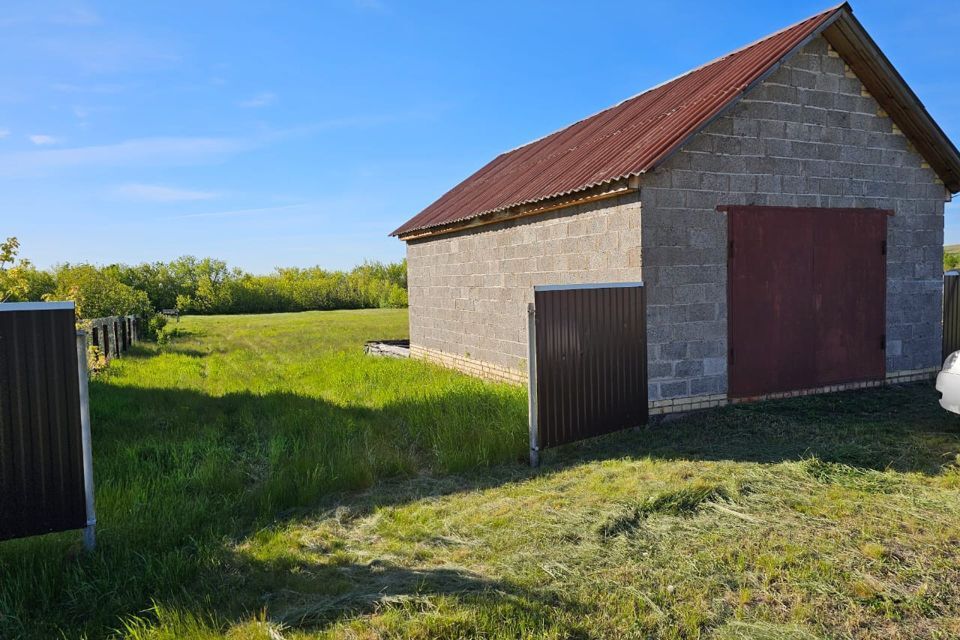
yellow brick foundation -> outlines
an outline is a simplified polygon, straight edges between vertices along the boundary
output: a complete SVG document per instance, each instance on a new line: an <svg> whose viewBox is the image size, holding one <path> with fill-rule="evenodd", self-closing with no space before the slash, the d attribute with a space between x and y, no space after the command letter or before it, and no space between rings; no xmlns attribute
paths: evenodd
<svg viewBox="0 0 960 640"><path fill-rule="evenodd" d="M747 398L731 399L724 394L692 396L653 401L649 402L649 415L652 416L693 411L749 402L797 397L835 392L869 388L934 379L940 369L936 367L905 371L889 372L884 380L856 382L776 393ZM511 370L465 356L459 356L421 347L416 345L410 345L410 357L427 361L480 378L493 381L527 385L527 371Z"/></svg>
<svg viewBox="0 0 960 640"><path fill-rule="evenodd" d="M414 345L410 345L410 357L423 360L465 373L476 377L493 381L527 385L527 371L511 370L465 356L455 355Z"/></svg>

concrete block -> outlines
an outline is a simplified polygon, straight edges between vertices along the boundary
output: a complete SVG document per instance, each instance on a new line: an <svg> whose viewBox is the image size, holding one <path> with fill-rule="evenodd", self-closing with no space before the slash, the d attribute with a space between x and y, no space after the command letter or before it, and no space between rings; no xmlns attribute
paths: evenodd
<svg viewBox="0 0 960 640"><path fill-rule="evenodd" d="M690 395L695 396L702 395L715 394L721 392L721 379L717 377L703 377L690 380Z"/></svg>
<svg viewBox="0 0 960 640"><path fill-rule="evenodd" d="M726 358L722 357L708 357L703 359L703 369L704 375L710 376L722 374L726 372L727 364Z"/></svg>
<svg viewBox="0 0 960 640"><path fill-rule="evenodd" d="M689 395L689 382L686 380L676 380L678 381L659 383L659 389L658 398L669 398L684 397Z"/></svg>
<svg viewBox="0 0 960 640"><path fill-rule="evenodd" d="M683 360L675 364L675 376L678 378L694 378L704 375L704 362L701 360Z"/></svg>
<svg viewBox="0 0 960 640"><path fill-rule="evenodd" d="M672 342L670 343L660 345L658 351L660 359L672 361L681 360L687 357L688 343L686 342Z"/></svg>
<svg viewBox="0 0 960 640"><path fill-rule="evenodd" d="M658 360L648 364L647 376L652 380L673 377L674 373L673 363L660 360Z"/></svg>
<svg viewBox="0 0 960 640"><path fill-rule="evenodd" d="M688 343L688 357L695 358L704 359L705 374L712 375L709 369L712 365L707 360L718 357L725 353L725 344L718 341L695 341Z"/></svg>

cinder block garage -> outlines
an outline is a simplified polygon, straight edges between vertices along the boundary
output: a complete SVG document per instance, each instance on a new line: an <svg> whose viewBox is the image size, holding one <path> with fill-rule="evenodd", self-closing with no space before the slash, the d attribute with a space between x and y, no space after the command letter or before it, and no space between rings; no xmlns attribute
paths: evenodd
<svg viewBox="0 0 960 640"><path fill-rule="evenodd" d="M647 298L647 382L651 414L717 405L733 400L840 389L929 376L939 365L941 341L943 204L960 189L960 155L845 4L810 18L552 134L499 156L393 232L408 245L411 354L491 378L525 382L528 352L526 308L537 285L643 281Z"/></svg>

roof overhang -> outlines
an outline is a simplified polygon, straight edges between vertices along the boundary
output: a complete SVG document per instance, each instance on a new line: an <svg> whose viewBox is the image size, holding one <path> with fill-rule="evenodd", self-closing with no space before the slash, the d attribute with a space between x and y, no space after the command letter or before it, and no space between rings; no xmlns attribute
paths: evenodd
<svg viewBox="0 0 960 640"><path fill-rule="evenodd" d="M535 203L522 205L442 225L396 234L401 241L411 241L445 235L469 229L515 220L575 206L614 198L639 191L639 177L635 176L605 185Z"/></svg>

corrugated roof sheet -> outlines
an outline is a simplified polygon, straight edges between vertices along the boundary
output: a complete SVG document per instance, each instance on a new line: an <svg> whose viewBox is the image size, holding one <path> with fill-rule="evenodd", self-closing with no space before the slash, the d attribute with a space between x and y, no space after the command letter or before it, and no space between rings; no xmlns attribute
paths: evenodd
<svg viewBox="0 0 960 640"><path fill-rule="evenodd" d="M649 171L799 45L829 23L845 7L845 3L818 14L552 134L500 155L396 230L391 235L402 235L462 221L514 207L576 192Z"/></svg>

